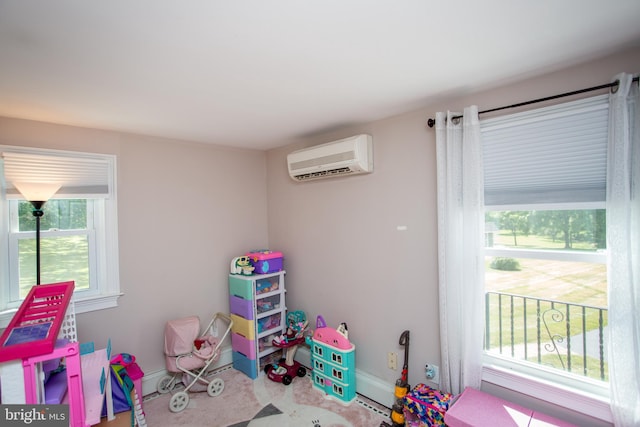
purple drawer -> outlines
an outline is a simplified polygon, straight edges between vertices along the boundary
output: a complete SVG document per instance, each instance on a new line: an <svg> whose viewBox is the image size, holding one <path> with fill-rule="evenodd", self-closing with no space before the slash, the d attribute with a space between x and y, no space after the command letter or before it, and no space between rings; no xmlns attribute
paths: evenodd
<svg viewBox="0 0 640 427"><path fill-rule="evenodd" d="M255 341L247 339L241 335L234 333L233 332L231 336L232 342L232 346L233 350L242 354L248 358L248 359L255 360L256 356Z"/></svg>
<svg viewBox="0 0 640 427"><path fill-rule="evenodd" d="M253 320L253 310L252 301L246 300L242 298L235 296L230 296L230 312L237 315L242 317L248 320Z"/></svg>

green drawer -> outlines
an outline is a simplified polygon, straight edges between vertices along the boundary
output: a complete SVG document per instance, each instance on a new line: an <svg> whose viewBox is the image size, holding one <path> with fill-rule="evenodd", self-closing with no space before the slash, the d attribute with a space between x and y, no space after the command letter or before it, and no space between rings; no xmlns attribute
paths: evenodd
<svg viewBox="0 0 640 427"><path fill-rule="evenodd" d="M253 280L249 279L249 280L238 277L233 275L229 277L229 287L231 296L236 296L242 298L246 300L253 300Z"/></svg>

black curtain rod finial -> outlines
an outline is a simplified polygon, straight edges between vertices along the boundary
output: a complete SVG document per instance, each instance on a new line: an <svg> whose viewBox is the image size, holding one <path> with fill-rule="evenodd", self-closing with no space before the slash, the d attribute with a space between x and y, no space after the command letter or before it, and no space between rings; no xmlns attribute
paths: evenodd
<svg viewBox="0 0 640 427"><path fill-rule="evenodd" d="M435 119L431 118L429 118L427 122L427 125L431 128L433 128L435 124Z"/></svg>

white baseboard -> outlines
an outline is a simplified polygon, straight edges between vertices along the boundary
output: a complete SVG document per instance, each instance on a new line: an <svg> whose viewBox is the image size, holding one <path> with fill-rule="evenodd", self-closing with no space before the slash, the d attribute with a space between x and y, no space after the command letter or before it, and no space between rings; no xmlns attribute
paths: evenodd
<svg viewBox="0 0 640 427"><path fill-rule="evenodd" d="M356 369L356 392L391 409L394 402L394 385L363 371ZM144 374L142 384L142 391L145 396L153 393L157 391L157 382L164 376L168 374L166 369ZM223 367L232 364L232 351L231 347L226 347L222 349L220 357L217 362L213 365L213 369ZM305 366L310 367L311 365L309 349L303 347L298 349L295 359Z"/></svg>

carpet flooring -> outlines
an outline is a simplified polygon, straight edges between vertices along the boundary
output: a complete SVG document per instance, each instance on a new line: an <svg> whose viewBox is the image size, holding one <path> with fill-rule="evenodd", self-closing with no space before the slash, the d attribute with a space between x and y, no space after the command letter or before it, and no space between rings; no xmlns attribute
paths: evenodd
<svg viewBox="0 0 640 427"><path fill-rule="evenodd" d="M358 395L355 401L348 405L325 397L324 393L314 387L310 376L295 378L289 386L271 381L263 375L254 380L228 366L207 378L221 378L226 383L223 392L215 397L211 397L205 392L193 392L189 394L189 403L183 411L176 413L169 411L169 401L172 394L154 395L145 398L143 407L148 427L202 426L213 427L378 427L384 421L389 421L389 412L387 408ZM182 387L177 387L173 392L179 391Z"/></svg>

